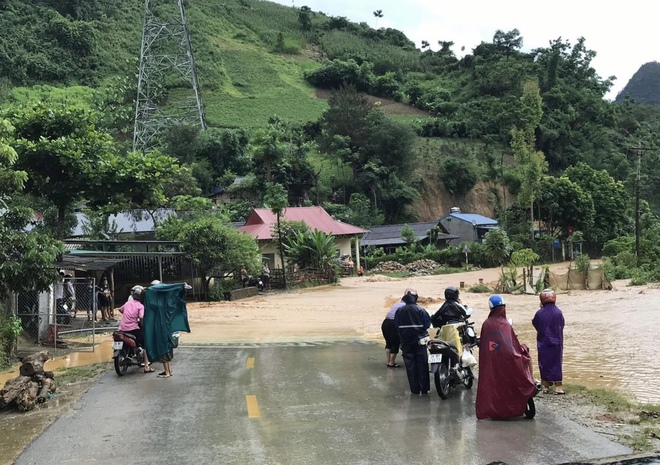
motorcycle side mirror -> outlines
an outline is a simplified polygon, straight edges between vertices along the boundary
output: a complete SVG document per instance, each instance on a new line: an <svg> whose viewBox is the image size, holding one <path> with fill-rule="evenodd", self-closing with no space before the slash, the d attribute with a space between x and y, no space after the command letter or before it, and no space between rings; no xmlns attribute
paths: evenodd
<svg viewBox="0 0 660 465"><path fill-rule="evenodd" d="M473 314L474 310L473 308L469 307L466 308L466 313L467 317L469 317Z"/></svg>
<svg viewBox="0 0 660 465"><path fill-rule="evenodd" d="M513 320L512 318L508 318L507 320L512 327L513 325Z"/></svg>

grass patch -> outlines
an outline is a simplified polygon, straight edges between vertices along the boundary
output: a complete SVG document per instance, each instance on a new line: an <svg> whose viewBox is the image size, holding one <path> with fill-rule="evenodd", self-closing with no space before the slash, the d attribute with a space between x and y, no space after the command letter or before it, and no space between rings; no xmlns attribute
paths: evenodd
<svg viewBox="0 0 660 465"><path fill-rule="evenodd" d="M479 285L471 287L468 291L468 292L475 293L491 293L492 291L488 286L484 285Z"/></svg>
<svg viewBox="0 0 660 465"><path fill-rule="evenodd" d="M463 267L459 268L447 267L440 267L430 271L430 274L435 275L439 275L452 274L473 271L472 269L467 269Z"/></svg>
<svg viewBox="0 0 660 465"><path fill-rule="evenodd" d="M658 441L660 437L660 404L646 404L636 401L633 397L617 391L600 388L589 388L582 386L569 384L564 386L569 395L578 397L591 404L605 409L610 420L620 424L629 425L618 432L619 442L641 452L657 449Z"/></svg>
<svg viewBox="0 0 660 465"><path fill-rule="evenodd" d="M109 364L105 363L96 364L78 367L63 368L54 372L56 382L66 384L72 384L93 378L105 372L108 368Z"/></svg>
<svg viewBox="0 0 660 465"><path fill-rule="evenodd" d="M645 407L649 407L649 405L637 403L632 397L616 391L602 388L589 388L579 385L569 385L565 385L571 393L579 394L595 405L606 408L609 413L619 413L633 410L637 408ZM660 406L652 406L656 408L660 410Z"/></svg>

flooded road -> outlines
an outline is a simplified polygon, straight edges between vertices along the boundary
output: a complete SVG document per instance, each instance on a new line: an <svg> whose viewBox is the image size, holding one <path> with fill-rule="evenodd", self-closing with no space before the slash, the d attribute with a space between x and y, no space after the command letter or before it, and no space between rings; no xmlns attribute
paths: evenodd
<svg viewBox="0 0 660 465"><path fill-rule="evenodd" d="M181 344L250 343L272 343L306 341L339 341L349 339L365 339L382 344L381 322L389 307L397 301L405 288L414 287L419 291L422 304L433 313L440 305L444 288L464 280L466 290L482 280L493 288L500 270L492 269L452 275L425 276L401 279L378 276L366 278L344 278L339 286L326 286L295 291L266 293L253 298L232 302L192 303L188 305L192 334L181 334ZM624 281L617 281L612 291L575 291L558 295L557 305L562 309L565 318L564 383L619 390L632 395L641 402L660 403L660 392L655 387L656 380L660 379L660 357L655 356L660 350L660 289L654 286L628 287ZM520 341L529 345L536 363L536 333L530 322L539 306L538 295L505 295L508 316L512 318ZM46 364L48 370L112 360L109 337L95 351L59 356ZM479 329L488 313L487 301L490 294L477 294L461 291L462 301L475 309L473 319ZM0 373L0 383L17 375L17 367L14 373Z"/></svg>
<svg viewBox="0 0 660 465"><path fill-rule="evenodd" d="M423 464L438 463L480 465L500 460L510 465L543 465L629 453L630 450L551 411L543 405L559 400L553 396L538 399L538 413L534 420L477 421L474 411L475 390L457 389L444 401L434 392L422 397L410 395L405 369L393 370L385 368L379 345L361 340L344 342L263 344L236 346L181 347L175 351L172 378L164 379L134 371L121 378L110 370L80 400L74 410L58 419L25 450L15 464L49 463L51 456L63 463L126 463L151 464L163 459L176 464L392 464Z"/></svg>

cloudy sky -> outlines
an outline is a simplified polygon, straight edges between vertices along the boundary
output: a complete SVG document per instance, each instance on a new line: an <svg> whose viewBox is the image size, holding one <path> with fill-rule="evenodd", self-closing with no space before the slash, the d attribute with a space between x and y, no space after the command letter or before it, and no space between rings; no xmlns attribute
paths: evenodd
<svg viewBox="0 0 660 465"><path fill-rule="evenodd" d="M609 3L590 0L558 0L541 2L537 0L293 0L274 0L281 4L298 7L306 5L315 11L320 11L333 16L344 16L353 21L369 23L373 27L391 27L401 30L419 46L424 39L435 45L439 39L455 42L454 51L460 58L462 45L467 53L482 41L491 41L496 29L507 31L517 27L524 39L524 50L547 46L549 41L560 37L573 43L581 36L585 37L587 48L596 51L597 55L592 64L601 77L617 76L613 88L607 97L613 99L643 63L660 60L660 2L652 0L628 0L624 2ZM384 17L376 21L372 11L382 9Z"/></svg>

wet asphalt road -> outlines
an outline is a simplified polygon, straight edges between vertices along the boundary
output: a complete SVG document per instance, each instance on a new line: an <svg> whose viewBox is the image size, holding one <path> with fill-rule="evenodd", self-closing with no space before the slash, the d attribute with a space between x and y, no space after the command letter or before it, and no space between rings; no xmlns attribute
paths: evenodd
<svg viewBox="0 0 660 465"><path fill-rule="evenodd" d="M461 387L443 402L433 390L429 396L411 396L404 369L386 369L382 346L358 341L336 343L223 346L177 349L172 366L174 376L167 380L132 369L121 379L112 370L87 392L71 412L58 420L25 450L15 464L119 464L123 463L226 464L479 464L500 461L513 465L551 464L629 453L629 449L611 442L570 421L544 411L541 405L535 420L477 421L474 412L475 385L470 392Z"/></svg>

